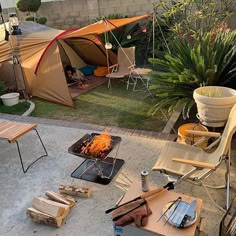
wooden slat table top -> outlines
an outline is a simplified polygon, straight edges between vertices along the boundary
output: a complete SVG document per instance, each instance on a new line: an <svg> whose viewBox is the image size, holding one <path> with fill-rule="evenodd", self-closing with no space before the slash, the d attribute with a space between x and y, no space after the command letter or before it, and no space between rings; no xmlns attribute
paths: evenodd
<svg viewBox="0 0 236 236"><path fill-rule="evenodd" d="M37 127L37 125L35 124L23 123L8 121L0 120L0 138L7 139L8 141L8 142L12 143L14 142L19 138L33 129Z"/></svg>
<svg viewBox="0 0 236 236"><path fill-rule="evenodd" d="M141 228L140 229L140 235L145 235L145 231L152 233L152 235L165 236L194 236L196 229L197 225L199 222L201 209L202 205L202 199L192 197L172 191L166 191L159 195L154 195L146 199L148 202L149 206L152 211L152 213L149 217L147 225ZM157 221L163 213L163 207L167 204L177 199L178 197L182 197L183 201L190 203L194 200L197 200L197 205L196 210L197 214L197 218L196 222L192 225L183 229L178 229L180 228L174 227L168 223L165 226L166 218L162 217L158 223ZM126 202L139 196L144 193L141 189L141 183L134 182L129 189L120 203L121 204ZM136 227L133 223L130 227ZM151 188L151 190L153 189L155 188Z"/></svg>

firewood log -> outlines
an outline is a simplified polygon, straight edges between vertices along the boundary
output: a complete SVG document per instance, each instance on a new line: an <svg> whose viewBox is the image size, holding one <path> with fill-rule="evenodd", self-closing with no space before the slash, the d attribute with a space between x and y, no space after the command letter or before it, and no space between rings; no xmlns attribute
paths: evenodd
<svg viewBox="0 0 236 236"><path fill-rule="evenodd" d="M90 197L92 192L91 188L81 187L74 186L60 185L59 189L60 193L64 193L68 195L77 196L86 198Z"/></svg>
<svg viewBox="0 0 236 236"><path fill-rule="evenodd" d="M27 211L27 215L32 218L32 220L39 223L43 223L49 225L57 227L61 227L62 223L62 217L56 217L56 218L52 216L37 210L38 209L32 208L28 208Z"/></svg>
<svg viewBox="0 0 236 236"><path fill-rule="evenodd" d="M45 195L50 199L63 204L67 205L71 208L75 205L76 201L72 197L68 197L67 195L67 197L59 193L58 193L51 191L46 191Z"/></svg>
<svg viewBox="0 0 236 236"><path fill-rule="evenodd" d="M74 207L77 201L77 200L70 196L63 193L60 193L60 195L64 197L69 203L70 201L71 208Z"/></svg>
<svg viewBox="0 0 236 236"><path fill-rule="evenodd" d="M43 212L56 218L57 217L61 216L63 220L69 213L70 209L70 207L69 206L64 204L49 200L45 198L41 197L35 197L33 200L32 206L36 209Z"/></svg>

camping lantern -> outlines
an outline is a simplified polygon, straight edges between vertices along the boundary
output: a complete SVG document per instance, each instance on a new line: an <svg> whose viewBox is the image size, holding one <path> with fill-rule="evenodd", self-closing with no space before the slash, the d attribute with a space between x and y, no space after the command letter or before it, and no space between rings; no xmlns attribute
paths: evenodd
<svg viewBox="0 0 236 236"><path fill-rule="evenodd" d="M105 44L105 48L108 49L112 49L112 44L110 42L106 42Z"/></svg>
<svg viewBox="0 0 236 236"><path fill-rule="evenodd" d="M10 13L9 16L9 21L10 27L12 31L11 34L14 35L19 35L21 34L21 30L19 28L19 23L18 18L16 14L17 13Z"/></svg>

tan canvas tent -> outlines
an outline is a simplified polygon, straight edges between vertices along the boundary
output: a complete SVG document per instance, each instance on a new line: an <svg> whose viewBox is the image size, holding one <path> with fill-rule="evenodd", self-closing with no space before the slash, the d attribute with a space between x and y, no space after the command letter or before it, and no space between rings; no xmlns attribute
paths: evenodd
<svg viewBox="0 0 236 236"><path fill-rule="evenodd" d="M20 26L23 35L11 36L10 37L9 41L1 41L0 46L1 53L0 54L0 79L8 82L14 83L16 78L19 78L21 72L18 67L21 66L27 90L31 95L51 101L69 106L74 106L66 81L63 69L63 64L70 64L76 68L80 68L88 64L100 66L107 66L107 60L104 45L93 35L85 36L71 40L60 39L62 35L74 30L63 31L54 29L31 22L23 22ZM19 65L14 65L13 66L11 60L13 55L19 60ZM111 63L115 63L115 55L110 56ZM4 33L3 29L1 32Z"/></svg>
<svg viewBox="0 0 236 236"><path fill-rule="evenodd" d="M73 107L74 106L66 81L63 69L63 65L70 64L74 67L80 68L86 65L107 66L108 62L110 65L116 63L116 56L111 51L107 52L104 46L98 38L97 35L129 23L148 17L149 15L144 16L113 20L109 20L109 23L104 24L105 20L80 29L72 29L64 31L58 30L31 22L22 22L19 27L22 31L22 35L15 36L11 35L8 42L4 40L4 26L0 28L0 53L0 79L9 82L17 82L13 80L20 80L23 76L26 88L29 93L34 96L58 103ZM20 63L12 65L12 55Z"/></svg>

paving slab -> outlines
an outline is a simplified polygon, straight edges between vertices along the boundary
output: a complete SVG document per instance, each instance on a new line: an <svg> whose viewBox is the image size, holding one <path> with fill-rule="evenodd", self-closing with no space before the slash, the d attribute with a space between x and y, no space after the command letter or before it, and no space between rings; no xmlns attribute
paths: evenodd
<svg viewBox="0 0 236 236"><path fill-rule="evenodd" d="M10 144L3 140L0 140L0 181L1 195L0 193L1 220L0 235L7 236L29 236L27 235L44 236L74 236L78 235L99 236L113 236L113 231L111 217L110 215L105 215L105 210L113 206L116 202L127 190L130 183L134 181L139 181L141 186L141 180L140 175L141 171L145 169L150 171L150 180L153 186L161 186L167 183L167 179L162 175L157 172L151 172L150 170L155 163L162 148L167 141L158 138L137 136L128 133L122 134L112 133L110 134L120 136L122 140L116 157L125 160L125 164L109 185L102 185L78 179L72 178L71 174L85 159L68 153L68 148L85 134L97 131L91 128L79 128L79 124L75 125L76 127L61 126L59 121L55 121L56 126L51 123L47 125L47 119L41 119L12 116L0 116L0 119L8 119L25 122L33 121L38 124L38 130L47 149L49 155L37 162L24 174L21 169L20 162L15 144ZM33 198L37 196L43 196L47 190L58 191L59 184L73 184L86 187L91 187L93 191L92 195L89 199L78 198L76 206L65 220L61 228L55 228L48 226L35 223L26 215L26 209L31 206ZM175 192L182 193L203 199L203 208L201 216L205 217L205 223L204 235L218 235L219 223L223 217L223 213L216 209L208 198L203 188L188 183L184 183L176 187ZM24 161L28 163L43 151L32 132L23 137L19 140L21 147L24 152L22 153ZM210 193L214 200L223 206L225 199L225 190L211 190ZM211 184L224 182L223 168L219 173L214 174L208 179ZM232 184L236 181L235 170L235 160L232 160ZM232 195L235 195L235 184L232 185ZM234 150L232 155L235 156ZM111 155L115 155L114 151Z"/></svg>

